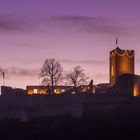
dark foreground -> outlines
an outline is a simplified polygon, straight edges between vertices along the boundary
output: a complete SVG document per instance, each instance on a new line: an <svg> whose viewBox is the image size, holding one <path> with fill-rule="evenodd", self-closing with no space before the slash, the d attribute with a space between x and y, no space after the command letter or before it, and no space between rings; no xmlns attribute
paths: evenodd
<svg viewBox="0 0 140 140"><path fill-rule="evenodd" d="M67 140L81 139L84 138L85 140L90 139L96 140L97 139L118 139L116 140L123 139L134 139L139 137L140 135L140 117L129 117L125 116L123 117L119 117L115 116L117 117L105 118L107 117L103 118L100 117L95 119L89 118L91 119L82 118L84 119L69 119L65 117L61 118L45 119L36 120L22 123L17 121L1 121L0 124L0 140L45 140L50 139L54 140L58 139Z"/></svg>
<svg viewBox="0 0 140 140"><path fill-rule="evenodd" d="M113 140L115 139L119 140L121 139L126 140L133 139L131 140L137 139L135 138L140 139L140 110L139 101L137 104L135 100L135 102L129 102L129 103L110 112L102 114L94 115L96 114L89 113L85 114L82 118L73 118L73 119L68 116L62 116L50 118L39 118L35 120L31 120L26 122L22 122L15 120L6 120L0 121L0 140L60 140L74 140L74 139L78 140L82 139L86 140L91 139L95 140L98 139L109 139Z"/></svg>

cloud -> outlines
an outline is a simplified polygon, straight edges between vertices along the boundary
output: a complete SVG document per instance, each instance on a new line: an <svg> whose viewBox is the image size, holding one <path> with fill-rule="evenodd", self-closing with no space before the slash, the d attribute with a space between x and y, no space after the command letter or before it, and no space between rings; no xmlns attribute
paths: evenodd
<svg viewBox="0 0 140 140"><path fill-rule="evenodd" d="M16 67L13 67L9 68L0 68L0 72L3 73L1 72L5 72L5 74L7 77L20 76L27 77L38 76L39 72L40 72L39 69L25 69Z"/></svg>
<svg viewBox="0 0 140 140"><path fill-rule="evenodd" d="M124 26L120 25L111 19L110 18L96 17L77 16L63 16L49 17L33 16L35 17L23 16L25 17L21 16L21 17L9 15L0 15L0 31L3 32L27 32L35 32L33 31L45 32L52 31L57 30L55 31L61 30L61 32L70 31L82 32L91 33L99 33L118 34L123 34L127 32L127 30Z"/></svg>
<svg viewBox="0 0 140 140"><path fill-rule="evenodd" d="M32 28L34 25L35 24L31 21L30 21L28 17L24 17L20 16L22 17L17 16L2 14L0 14L0 32L8 33L21 32L26 32L33 31L33 28Z"/></svg>
<svg viewBox="0 0 140 140"><path fill-rule="evenodd" d="M98 17L94 17L78 16L59 16L57 17L53 17L49 18L54 22L52 23L56 23L54 24L60 27L58 28L62 28L66 30L71 29L69 30L74 29L80 32L97 33L101 33L118 34L123 34L127 32L127 28L119 24L115 21L109 18Z"/></svg>
<svg viewBox="0 0 140 140"><path fill-rule="evenodd" d="M59 61L63 63L67 63L78 64L76 65L81 64L87 64L98 65L102 65L107 63L105 61L93 60L79 60L65 59L60 59Z"/></svg>

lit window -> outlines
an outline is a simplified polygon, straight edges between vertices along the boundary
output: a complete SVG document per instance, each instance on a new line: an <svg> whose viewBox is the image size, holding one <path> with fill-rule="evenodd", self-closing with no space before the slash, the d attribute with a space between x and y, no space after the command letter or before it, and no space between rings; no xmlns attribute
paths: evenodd
<svg viewBox="0 0 140 140"><path fill-rule="evenodd" d="M34 89L34 94L37 94L38 93L38 89Z"/></svg>

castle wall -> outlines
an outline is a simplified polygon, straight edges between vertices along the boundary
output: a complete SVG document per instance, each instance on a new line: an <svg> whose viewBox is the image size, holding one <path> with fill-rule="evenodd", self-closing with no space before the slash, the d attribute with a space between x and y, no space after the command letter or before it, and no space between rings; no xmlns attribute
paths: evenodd
<svg viewBox="0 0 140 140"><path fill-rule="evenodd" d="M121 95L119 94L125 95L130 97L137 96L137 97L140 96L140 77L139 75L129 74L122 74L118 79L118 80L115 84L114 86L109 89L108 90L109 93L112 94L117 94Z"/></svg>
<svg viewBox="0 0 140 140"><path fill-rule="evenodd" d="M136 96L140 96L140 76L136 75L135 76L134 80L135 78L134 83L133 95Z"/></svg>

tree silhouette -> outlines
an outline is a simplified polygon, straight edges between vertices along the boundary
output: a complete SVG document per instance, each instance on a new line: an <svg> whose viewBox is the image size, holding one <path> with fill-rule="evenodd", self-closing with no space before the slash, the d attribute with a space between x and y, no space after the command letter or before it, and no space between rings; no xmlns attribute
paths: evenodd
<svg viewBox="0 0 140 140"><path fill-rule="evenodd" d="M88 79L88 78L85 73L84 71L85 70L80 67L82 66L75 66L73 70L69 72L68 71L65 75L66 80L70 85L74 85L75 90L77 87L78 86L82 84L86 84Z"/></svg>
<svg viewBox="0 0 140 140"><path fill-rule="evenodd" d="M53 93L54 91L54 85L57 85L60 81L62 77L63 68L62 67L60 63L53 58L49 59L46 59L41 69L41 71L39 75L39 78L40 76L43 80L42 81L43 84L47 85L49 84L52 88Z"/></svg>

